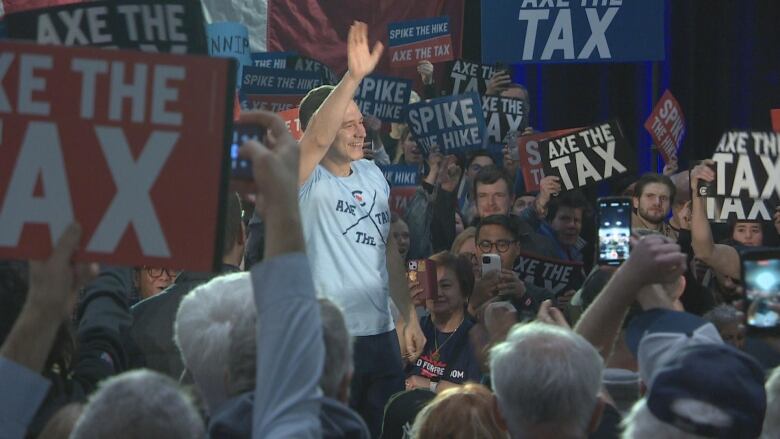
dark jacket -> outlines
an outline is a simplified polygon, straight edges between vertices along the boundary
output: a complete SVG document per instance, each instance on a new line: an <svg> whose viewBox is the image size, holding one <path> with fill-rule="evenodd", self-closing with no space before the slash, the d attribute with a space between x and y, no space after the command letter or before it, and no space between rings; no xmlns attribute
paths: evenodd
<svg viewBox="0 0 780 439"><path fill-rule="evenodd" d="M210 439L251 439L252 426L253 392L248 392L236 397L229 399L216 410L209 422L208 430ZM370 435L367 426L357 413L341 402L331 398L323 397L320 416L322 427L323 439L369 439Z"/></svg>
<svg viewBox="0 0 780 439"><path fill-rule="evenodd" d="M61 408L71 402L86 402L87 397L95 390L100 381L127 369L126 341L131 322L127 304L128 296L133 287L132 278L132 270L123 268L109 268L102 271L100 275L86 286L82 300L79 304L77 318L76 351L68 372L43 371L43 375L51 381L52 385L46 398L29 427L29 434L33 437L40 433L48 420Z"/></svg>
<svg viewBox="0 0 780 439"><path fill-rule="evenodd" d="M133 343L130 364L132 368L146 367L165 374L176 380L180 378L184 368L180 353L173 340L174 332L173 328L179 305L183 299L189 292L220 274L230 273L240 271L238 267L223 264L221 273L204 273L182 272L171 285L162 292L138 303L131 308L134 321L130 333Z"/></svg>

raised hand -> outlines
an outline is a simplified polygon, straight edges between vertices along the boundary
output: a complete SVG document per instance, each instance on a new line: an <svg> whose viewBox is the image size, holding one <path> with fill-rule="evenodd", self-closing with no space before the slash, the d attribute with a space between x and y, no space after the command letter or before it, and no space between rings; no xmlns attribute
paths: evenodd
<svg viewBox="0 0 780 439"><path fill-rule="evenodd" d="M498 95L502 91L506 89L511 83L511 78L508 72L501 70L503 71L496 71L490 78L487 83L486 95Z"/></svg>
<svg viewBox="0 0 780 439"><path fill-rule="evenodd" d="M433 83L433 79L434 67L430 61L426 60L423 60L418 63L417 70L421 77L422 81L424 85L429 85Z"/></svg>
<svg viewBox="0 0 780 439"><path fill-rule="evenodd" d="M690 182L691 188L696 195L698 188L698 184L700 180L707 182L712 182L715 178L715 172L710 166L714 164L714 161L710 160L704 160L690 171Z"/></svg>
<svg viewBox="0 0 780 439"><path fill-rule="evenodd" d="M678 280L679 276L686 271L687 255L681 252L679 245L662 235L647 235L638 240L633 240L633 247L630 256L621 269L630 272L632 279L642 285L647 285L659 283L670 283Z"/></svg>
<svg viewBox="0 0 780 439"><path fill-rule="evenodd" d="M359 81L372 72L380 60L384 48L381 42L377 41L374 46L373 50L369 51L367 31L367 26L364 22L355 21L350 28L347 40L348 56L348 73L354 80Z"/></svg>

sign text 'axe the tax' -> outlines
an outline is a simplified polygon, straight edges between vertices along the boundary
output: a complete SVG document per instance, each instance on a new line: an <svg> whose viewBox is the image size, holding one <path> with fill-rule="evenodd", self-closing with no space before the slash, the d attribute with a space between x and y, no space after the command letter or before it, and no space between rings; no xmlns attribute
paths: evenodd
<svg viewBox="0 0 780 439"><path fill-rule="evenodd" d="M208 271L218 266L222 252L221 235L229 158L230 126L235 74L231 61L214 58L1 42L0 49L0 144L4 153L0 154L0 258L46 258L55 242L71 222L78 221L82 228L82 245L76 259L134 266L146 265ZM198 214L181 217L196 206Z"/></svg>
<svg viewBox="0 0 780 439"><path fill-rule="evenodd" d="M544 167L544 174L548 176L558 176L565 190L570 190L597 183L601 181L633 170L635 166L634 152L624 137L618 121L610 121L573 132L566 135L545 140L542 144L540 150Z"/></svg>

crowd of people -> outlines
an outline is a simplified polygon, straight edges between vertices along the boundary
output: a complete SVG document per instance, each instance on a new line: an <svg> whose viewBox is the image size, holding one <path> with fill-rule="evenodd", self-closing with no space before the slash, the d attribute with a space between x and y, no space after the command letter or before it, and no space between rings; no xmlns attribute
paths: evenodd
<svg viewBox="0 0 780 439"><path fill-rule="evenodd" d="M348 33L348 71L336 86L321 86L309 92L299 105L303 139L295 141L278 115L262 111L241 112L240 121L267 130L263 142L245 141L240 154L252 162L256 193L228 196L221 273L199 273L154 267L129 268L70 262L82 236L78 223L67 228L47 261L0 262L0 438L613 438L780 438L780 336L745 331L740 250L779 245L780 211L775 212L773 224L739 220L724 227L709 223L697 186L716 178L708 160L680 173L673 162L662 172L613 179L612 194L630 196L633 206L630 256L618 267L597 264L598 239L593 219L594 191L564 191L557 176L543 177L538 193L526 191L508 146L498 157L483 149L460 156L421 152L408 127L396 123L384 133L382 124L364 118L353 99L361 80L374 71L384 48L369 43L365 24L355 22ZM516 260L523 255L576 264L584 281L562 291L552 291L517 275ZM390 187L377 163L418 165L421 181L403 216L390 212ZM407 261L433 260L438 294L429 295L422 279L407 276ZM487 92L529 100L528 91L500 71L489 82ZM418 69L426 86L421 99L437 95L432 63L423 62ZM495 270L483 270L483 259L498 255Z"/></svg>

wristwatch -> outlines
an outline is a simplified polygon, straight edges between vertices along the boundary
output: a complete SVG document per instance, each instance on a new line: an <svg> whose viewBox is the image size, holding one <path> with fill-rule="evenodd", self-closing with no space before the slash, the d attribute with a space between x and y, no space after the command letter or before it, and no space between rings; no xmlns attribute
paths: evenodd
<svg viewBox="0 0 780 439"><path fill-rule="evenodd" d="M438 378L431 378L429 387L430 391L434 392L435 393L439 384L439 382Z"/></svg>

